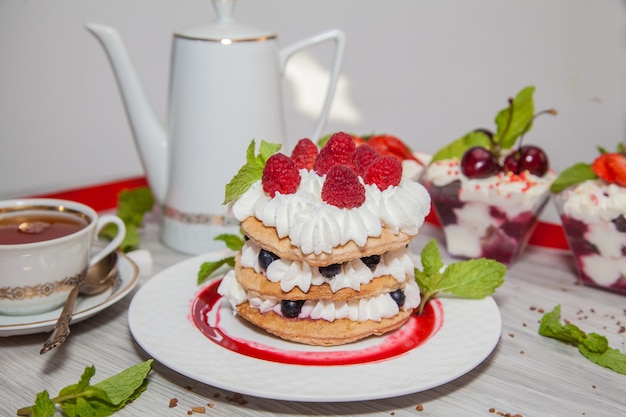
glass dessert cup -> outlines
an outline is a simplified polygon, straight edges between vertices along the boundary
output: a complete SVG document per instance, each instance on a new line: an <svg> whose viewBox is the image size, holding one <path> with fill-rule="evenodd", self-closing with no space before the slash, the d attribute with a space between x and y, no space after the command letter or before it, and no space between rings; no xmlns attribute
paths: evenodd
<svg viewBox="0 0 626 417"><path fill-rule="evenodd" d="M626 219L623 214L618 214L612 209L595 205L593 210L584 210L574 211L566 204L573 193L573 189L567 189L555 195L553 199L559 213L564 231L578 271L580 284L626 294Z"/></svg>
<svg viewBox="0 0 626 417"><path fill-rule="evenodd" d="M515 203L503 197L501 202L494 198L488 201L464 201L460 199L461 183L458 179L448 184L439 187L428 181L422 181L430 193L433 208L441 224L445 236L447 252L453 257L469 259L483 257L496 260L507 265L513 264L524 249L537 224L538 217L549 199L549 192L538 196L535 200L524 205Z"/></svg>

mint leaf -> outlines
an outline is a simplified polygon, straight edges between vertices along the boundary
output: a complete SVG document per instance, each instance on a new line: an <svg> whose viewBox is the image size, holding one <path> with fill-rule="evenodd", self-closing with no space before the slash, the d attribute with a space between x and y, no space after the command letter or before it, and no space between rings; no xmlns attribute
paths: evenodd
<svg viewBox="0 0 626 417"><path fill-rule="evenodd" d="M105 392L103 392L89 385L91 379L95 373L95 366L86 367L78 383L77 384L69 385L61 390L56 399L65 399L80 398L80 396L88 396L101 399L105 401L109 401L109 399ZM72 402L71 409L74 406Z"/></svg>
<svg viewBox="0 0 626 417"><path fill-rule="evenodd" d="M17 415L22 416L45 417L53 417L55 409L57 403L68 417L105 417L109 416L139 396L147 387L147 376L152 369L153 359L144 362L129 368L116 375L92 386L88 384L95 371L95 366L86 368L77 384L70 385L62 389L57 397L50 399L48 392L44 391L38 394L34 405L17 410Z"/></svg>
<svg viewBox="0 0 626 417"><path fill-rule="evenodd" d="M111 403L117 405L121 404L133 395L137 389L141 388L147 376L151 370L153 365L153 359L144 362L131 367L114 376L106 379L94 385L94 387L98 388L106 393Z"/></svg>
<svg viewBox="0 0 626 417"><path fill-rule="evenodd" d="M422 293L422 298L418 310L418 314L422 313L425 306L429 300L440 292L448 293L459 297L473 299L480 299L492 294L503 282L507 269L505 265L493 260L482 258L452 263L444 267L436 241L432 239L424 247L421 254L421 262L423 270L414 269L414 275Z"/></svg>
<svg viewBox="0 0 626 417"><path fill-rule="evenodd" d="M226 265L232 268L235 266L235 257L228 257L215 261L205 262L201 264L200 269L197 276L197 284L199 285L203 283L207 279L215 277L217 275L217 271L223 266Z"/></svg>
<svg viewBox="0 0 626 417"><path fill-rule="evenodd" d="M226 244L227 248L236 251L240 250L243 246L245 242L244 238L241 236L233 234L220 234L213 239L217 241L222 241Z"/></svg>
<svg viewBox="0 0 626 417"><path fill-rule="evenodd" d="M569 323L563 325L559 320L560 316L561 306L557 305L551 312L544 314L541 321L539 329L539 334L543 336L557 339L570 344L577 345L586 337L586 334L576 326Z"/></svg>
<svg viewBox="0 0 626 417"><path fill-rule="evenodd" d="M572 186L583 182L587 180L597 179L598 177L592 169L590 164L580 162L563 170L551 185L550 190L553 193L558 193Z"/></svg>
<svg viewBox="0 0 626 417"><path fill-rule="evenodd" d="M443 278L439 281L440 290L460 297L472 299L481 299L494 293L495 290L504 283L504 277L508 268L503 264L491 259L479 258L450 264L445 270L443 274Z"/></svg>
<svg viewBox="0 0 626 417"><path fill-rule="evenodd" d="M223 204L226 204L234 200L246 192L252 184L261 179L264 166L256 162L255 162L242 166L238 172L226 186Z"/></svg>
<svg viewBox="0 0 626 417"><path fill-rule="evenodd" d="M522 89L510 103L508 107L500 111L497 115L495 121L497 128L494 138L494 142L502 149L510 149L521 135L525 134L531 128L534 115L534 110L533 95L535 88L534 86L529 86Z"/></svg>
<svg viewBox="0 0 626 417"><path fill-rule="evenodd" d="M489 148L491 147L491 139L484 131L472 131L441 149L434 154L430 163L440 160L452 159L454 158L461 159L464 153L471 147L478 146Z"/></svg>
<svg viewBox="0 0 626 417"><path fill-rule="evenodd" d="M223 266L227 266L231 268L235 266L235 256L229 256L216 261L210 261L202 263L197 275L197 284L200 285L207 279L216 277L219 273L224 272L221 268ZM241 250L245 243L245 239L242 235L228 234L220 234L213 239L217 241L223 241L230 250L235 251Z"/></svg>
<svg viewBox="0 0 626 417"><path fill-rule="evenodd" d="M152 209L154 201L151 191L148 187L138 187L133 189L121 191L118 195L118 200L117 215L126 222L138 225L142 222L145 213Z"/></svg>
<svg viewBox="0 0 626 417"><path fill-rule="evenodd" d="M262 140L259 149L259 154L257 158L261 158L260 159L264 167L268 159L274 154L280 150L281 146L280 144L271 143L266 141Z"/></svg>
<svg viewBox="0 0 626 417"><path fill-rule="evenodd" d="M592 362L621 374L626 375L626 355L622 354L619 350L612 348L608 348L602 353L590 351L586 346L581 344L579 346L579 350L586 358Z"/></svg>
<svg viewBox="0 0 626 417"><path fill-rule="evenodd" d="M76 387L76 391L83 391L85 388L89 386L89 383L91 379L95 373L95 366L91 365L93 366L87 367L86 367L78 383L75 387Z"/></svg>
<svg viewBox="0 0 626 417"><path fill-rule="evenodd" d="M88 387L86 390L77 392L74 395L70 394L63 394L63 389L55 400L59 403L62 410L69 417L79 417L92 416L96 417L103 416L109 416L116 410L115 406L111 404L105 392L93 387Z"/></svg>
<svg viewBox="0 0 626 417"><path fill-rule="evenodd" d="M248 190L251 185L262 178L263 170L268 158L279 150L281 145L267 142L262 139L259 149L259 154L255 156L255 141L253 140L248 147L246 153L246 162L225 187L225 196L223 204L227 204L240 196Z"/></svg>
<svg viewBox="0 0 626 417"><path fill-rule="evenodd" d="M128 252L134 250L139 246L140 240L139 229L143 221L144 215L152 209L154 202L152 193L148 187L138 187L133 189L121 191L118 195L117 206L117 214L123 221L126 227L126 235L119 248L122 252ZM118 228L112 224L108 224L100 231L99 237L111 240L115 237Z"/></svg>
<svg viewBox="0 0 626 417"><path fill-rule="evenodd" d="M423 271L415 268L414 272L415 278L423 294L430 294L435 292L442 277L441 271L444 267L436 241L432 238L421 251L421 263Z"/></svg>
<svg viewBox="0 0 626 417"><path fill-rule="evenodd" d="M589 333L581 342L585 349L591 352L598 353L604 353L609 347L608 343L608 339L604 336L600 335L596 333Z"/></svg>
<svg viewBox="0 0 626 417"><path fill-rule="evenodd" d="M72 412L68 412L65 408L64 411L69 417L77 416L84 417L82 416L96 417L96 410L92 407L88 401L81 397L76 400L75 408L74 406Z"/></svg>
<svg viewBox="0 0 626 417"><path fill-rule="evenodd" d="M542 318L539 329L539 335L553 338L578 347L579 352L593 363L605 367L621 374L626 375L626 356L617 350L609 347L608 340L603 336L596 333L591 333L587 334L576 326L570 323L564 325L560 323L560 316L561 306L557 305L552 311L545 314Z"/></svg>
<svg viewBox="0 0 626 417"><path fill-rule="evenodd" d="M48 391L43 391L38 393L36 397L35 404L31 407L32 414L20 414L20 410L18 410L17 414L22 416L27 415L32 415L32 417L52 417L56 411L55 404L50 398Z"/></svg>
<svg viewBox="0 0 626 417"><path fill-rule="evenodd" d="M428 276L437 274L441 271L444 266L436 241L432 238L425 246L422 250L421 255L421 263L424 270L423 272Z"/></svg>

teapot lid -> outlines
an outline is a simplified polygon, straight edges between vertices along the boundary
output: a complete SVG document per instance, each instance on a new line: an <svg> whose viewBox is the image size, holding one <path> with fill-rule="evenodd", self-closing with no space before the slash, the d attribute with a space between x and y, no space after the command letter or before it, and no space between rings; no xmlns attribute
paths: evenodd
<svg viewBox="0 0 626 417"><path fill-rule="evenodd" d="M235 0L213 0L213 4L217 15L214 21L207 24L196 25L176 32L174 36L177 36L191 39L216 41L220 42L225 41L246 41L263 40L277 37L274 33L248 26L234 21L232 14L235 4Z"/></svg>

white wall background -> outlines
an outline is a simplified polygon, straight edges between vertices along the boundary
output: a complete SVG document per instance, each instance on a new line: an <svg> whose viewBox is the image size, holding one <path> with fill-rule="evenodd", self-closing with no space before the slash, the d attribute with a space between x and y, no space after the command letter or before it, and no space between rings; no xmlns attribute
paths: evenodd
<svg viewBox="0 0 626 417"><path fill-rule="evenodd" d="M376 131L396 134L418 150L431 152L475 127L493 127L495 112L506 105L506 99L524 86L536 85L535 103L538 109L554 107L560 112L557 118L546 116L538 120L525 142L540 144L550 153L553 167L558 170L580 160L590 161L598 144L611 148L624 137L626 94L626 2L622 0L299 0L239 0L234 15L240 21L277 32L281 47L332 27L345 30L348 41L339 94L332 108L327 131L345 130L361 133ZM98 22L116 27L124 37L147 94L163 121L166 113L171 34L176 29L214 19L210 0L0 0L0 199L61 190L144 174L114 79L102 47L83 27L84 22ZM288 138L295 140L310 134L315 123L309 107L322 107L319 91L306 86L320 81L311 68L327 69L333 46L327 43L302 54L289 65L284 90ZM308 110L302 108L301 93L308 99Z"/></svg>

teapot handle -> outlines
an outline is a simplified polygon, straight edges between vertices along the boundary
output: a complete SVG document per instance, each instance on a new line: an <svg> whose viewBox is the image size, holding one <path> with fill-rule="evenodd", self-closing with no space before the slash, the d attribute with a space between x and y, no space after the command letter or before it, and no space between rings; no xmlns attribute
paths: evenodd
<svg viewBox="0 0 626 417"><path fill-rule="evenodd" d="M339 29L333 29L304 39L282 49L279 53L279 62L281 74L284 74L285 67L288 60L294 53L309 46L312 46L330 40L335 40L336 44L331 77L328 87L324 104L313 134L311 138L315 141L320 138L322 130L325 126L341 69L345 50L346 38L345 33Z"/></svg>

